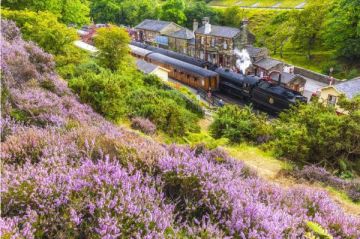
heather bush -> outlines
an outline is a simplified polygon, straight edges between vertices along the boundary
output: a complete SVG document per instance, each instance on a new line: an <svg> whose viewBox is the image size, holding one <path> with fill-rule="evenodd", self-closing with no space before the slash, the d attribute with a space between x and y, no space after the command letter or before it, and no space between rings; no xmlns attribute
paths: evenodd
<svg viewBox="0 0 360 239"><path fill-rule="evenodd" d="M131 127L135 129L137 129L146 134L147 134L151 135L156 133L156 127L150 120L139 117L134 117L131 121Z"/></svg>
<svg viewBox="0 0 360 239"><path fill-rule="evenodd" d="M76 164L63 157L51 157L35 165L27 163L23 168L16 168L6 167L2 180L3 185L2 198L2 216L8 219L13 218L19 229L23 228L19 233L24 236L40 235L53 238L66 237L76 238L80 237L95 238L100 237L145 238L156 238L163 235L166 229L172 226L173 221L172 206L166 204L163 200L162 194L157 191L157 181L138 172L130 169L126 170L117 163L109 159L100 159L95 162L85 159ZM16 184L10 183L16 179ZM20 225L26 225L25 229Z"/></svg>
<svg viewBox="0 0 360 239"><path fill-rule="evenodd" d="M270 136L270 126L265 115L256 115L250 107L241 108L237 106L233 105L229 105L220 108L216 114L215 118L210 128L212 134L215 138L219 138L223 137L227 138L232 142L236 143L243 142L247 142L262 143L268 140Z"/></svg>
<svg viewBox="0 0 360 239"><path fill-rule="evenodd" d="M165 191L166 196L172 198L178 198L178 203L175 210L183 218L199 221L207 217L214 223L218 222L220 227L228 236L248 238L294 238L303 235L307 230L304 221L315 221L328 230L336 238L355 238L359 236L357 229L359 220L348 216L344 219L332 215L339 215L341 209L330 201L327 194L303 188L297 188L286 190L274 185L266 183L252 174L248 175L246 167L241 163L232 160L218 161L210 157L206 153L196 156L195 151L189 151L188 149L172 148L169 156L163 157L159 162L160 171L164 174L165 188L170 187L171 191ZM177 195L179 189L182 193Z"/></svg>
<svg viewBox="0 0 360 239"><path fill-rule="evenodd" d="M304 179L311 182L320 182L335 188L341 190L345 191L351 200L355 201L360 201L360 182L355 180L346 180L335 176L322 167L312 165L310 166L304 166L301 170L297 169L290 174L299 179Z"/></svg>

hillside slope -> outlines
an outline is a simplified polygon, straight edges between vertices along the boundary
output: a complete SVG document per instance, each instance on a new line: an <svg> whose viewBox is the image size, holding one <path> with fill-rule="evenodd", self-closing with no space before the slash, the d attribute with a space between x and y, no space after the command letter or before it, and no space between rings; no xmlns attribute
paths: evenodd
<svg viewBox="0 0 360 239"><path fill-rule="evenodd" d="M2 34L1 49L3 53L2 70L2 108L1 131L3 168L1 172L2 214L0 229L2 238L32 238L36 237L57 238L241 238L298 238L313 233L306 225L307 220L318 223L336 238L359 238L360 219L347 214L324 192L302 187L286 189L264 181L242 163L229 157L219 149L210 151L200 147L192 149L175 145L162 145L108 122L86 105L79 103L78 99L67 87L66 83L56 75L51 55L45 53L35 45L22 40L14 23L2 21Z"/></svg>

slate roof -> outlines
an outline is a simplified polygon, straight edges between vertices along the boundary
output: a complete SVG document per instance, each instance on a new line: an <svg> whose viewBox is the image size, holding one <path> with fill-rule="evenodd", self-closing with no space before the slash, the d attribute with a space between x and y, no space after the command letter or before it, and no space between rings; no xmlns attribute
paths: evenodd
<svg viewBox="0 0 360 239"><path fill-rule="evenodd" d="M249 54L250 57L254 57L258 55L263 49L264 48L259 48L251 46L246 46L245 48Z"/></svg>
<svg viewBox="0 0 360 239"><path fill-rule="evenodd" d="M351 99L357 95L359 95L360 93L360 77L358 77L356 78L343 82L333 85L333 87L337 89L339 91L345 94L347 98Z"/></svg>
<svg viewBox="0 0 360 239"><path fill-rule="evenodd" d="M144 49L140 47L139 47L129 44L129 49L130 47L131 52L137 55L144 57L148 54L152 52L151 51Z"/></svg>
<svg viewBox="0 0 360 239"><path fill-rule="evenodd" d="M232 38L236 36L236 35L240 33L240 29L236 28L223 26L211 25L211 30L209 34L208 35L218 36L221 37ZM206 34L204 33L205 29L205 26L202 26L195 31L195 33L202 34Z"/></svg>
<svg viewBox="0 0 360 239"><path fill-rule="evenodd" d="M157 53L152 53L147 56L147 57L158 62L170 65L190 73L197 75L201 77L210 77L219 75L216 72L212 71L193 65L176 59Z"/></svg>
<svg viewBox="0 0 360 239"><path fill-rule="evenodd" d="M141 22L141 23L134 27L137 29L141 29L158 32L162 31L163 29L171 24L172 24L172 22L156 20L146 19L145 20Z"/></svg>
<svg viewBox="0 0 360 239"><path fill-rule="evenodd" d="M186 28L182 28L181 30L168 34L169 36L182 39L186 39L189 40L194 38L195 36L193 32Z"/></svg>
<svg viewBox="0 0 360 239"><path fill-rule="evenodd" d="M138 70L139 70L145 74L149 74L151 73L159 67L160 66L157 66L153 64L152 64L140 59L136 60L136 65Z"/></svg>
<svg viewBox="0 0 360 239"><path fill-rule="evenodd" d="M281 75L281 81L282 83L287 84L289 83L296 78L299 77L303 79L303 81L306 81L303 77L296 74L289 73L285 72L282 72ZM277 81L278 81L278 74L273 74L271 77L272 80Z"/></svg>
<svg viewBox="0 0 360 239"><path fill-rule="evenodd" d="M276 66L280 64L284 64L282 62L271 58L266 58L262 59L252 64L266 70L269 70Z"/></svg>
<svg viewBox="0 0 360 239"><path fill-rule="evenodd" d="M195 58L191 57L187 55L169 50L152 46L142 43L133 41L132 40L131 45L139 47L149 51L159 53L178 60L186 62L190 64L197 65L195 66L203 67L205 63L205 61Z"/></svg>
<svg viewBox="0 0 360 239"><path fill-rule="evenodd" d="M98 52L98 49L95 47L80 40L77 40L73 42L75 46L76 46L84 50L89 52L94 53Z"/></svg>

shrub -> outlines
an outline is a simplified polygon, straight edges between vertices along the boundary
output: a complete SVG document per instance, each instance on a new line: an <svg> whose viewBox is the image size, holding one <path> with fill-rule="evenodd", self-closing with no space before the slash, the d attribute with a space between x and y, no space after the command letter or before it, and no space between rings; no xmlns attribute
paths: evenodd
<svg viewBox="0 0 360 239"><path fill-rule="evenodd" d="M150 120L139 117L133 117L131 121L131 126L132 128L137 129L146 134L152 135L156 133L156 127Z"/></svg>
<svg viewBox="0 0 360 239"><path fill-rule="evenodd" d="M226 105L225 107L221 107L216 114L213 122L210 127L211 133L215 138L219 138L223 137L227 138L232 142L237 143L241 142L248 141L256 143L262 143L263 141L267 141L270 135L270 126L267 121L267 117L263 114L257 115L253 113L250 107L241 108L237 106L233 105Z"/></svg>
<svg viewBox="0 0 360 239"><path fill-rule="evenodd" d="M348 112L348 114L338 115L334 107L328 107L316 102L301 105L286 112L281 113L279 119L273 123L274 127L273 142L274 149L278 156L282 156L295 161L311 163L319 163L323 166L325 165L342 170L349 170L358 161L360 154L358 149L360 130L358 113L360 108L360 100L356 98L344 105Z"/></svg>
<svg viewBox="0 0 360 239"><path fill-rule="evenodd" d="M351 200L355 201L360 201L360 182L353 180L346 180L335 176L329 172L325 168L312 165L310 166L305 166L300 170L298 169L293 172L292 171L292 175L299 179L303 179L307 180L311 182L320 182L337 189L345 191Z"/></svg>
<svg viewBox="0 0 360 239"><path fill-rule="evenodd" d="M156 124L157 128L161 129L168 134L174 136L181 136L190 131L196 131L199 129L196 123L198 119L197 115L187 110L185 102L180 98L170 98L174 94L170 92L164 92L164 90L156 90L140 89L132 92L131 93L128 98L128 106L130 111L129 115L132 117L141 116L139 117L147 118Z"/></svg>

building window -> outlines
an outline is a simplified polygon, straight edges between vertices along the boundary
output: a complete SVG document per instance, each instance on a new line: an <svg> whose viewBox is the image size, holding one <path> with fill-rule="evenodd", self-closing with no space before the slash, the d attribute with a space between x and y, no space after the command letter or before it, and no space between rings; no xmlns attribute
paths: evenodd
<svg viewBox="0 0 360 239"><path fill-rule="evenodd" d="M201 45L204 45L204 37L202 35L201 40Z"/></svg>
<svg viewBox="0 0 360 239"><path fill-rule="evenodd" d="M227 41L225 39L224 43L223 47L225 48L223 49L227 49L228 45L227 46Z"/></svg>
<svg viewBox="0 0 360 239"><path fill-rule="evenodd" d="M211 46L214 47L215 47L215 38L212 38L211 41Z"/></svg>
<svg viewBox="0 0 360 239"><path fill-rule="evenodd" d="M337 101L337 97L332 95L328 95L327 104L331 106L335 106Z"/></svg>
<svg viewBox="0 0 360 239"><path fill-rule="evenodd" d="M200 51L200 59L204 60L204 52L202 51Z"/></svg>

